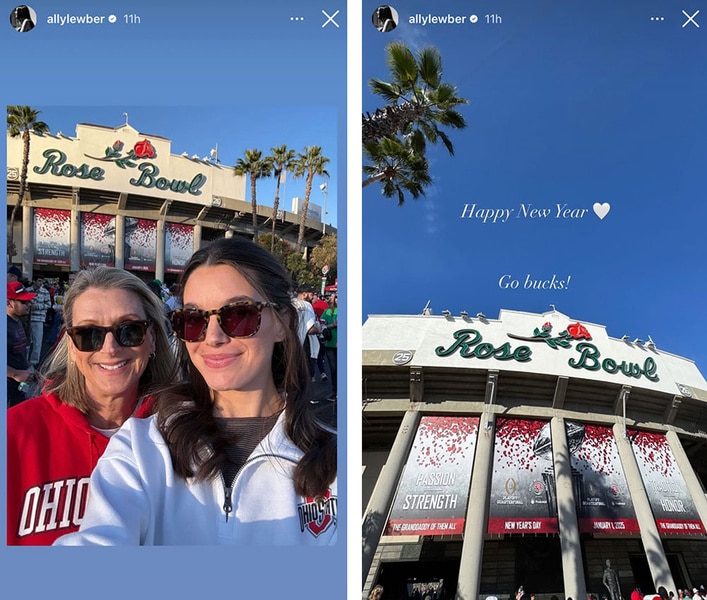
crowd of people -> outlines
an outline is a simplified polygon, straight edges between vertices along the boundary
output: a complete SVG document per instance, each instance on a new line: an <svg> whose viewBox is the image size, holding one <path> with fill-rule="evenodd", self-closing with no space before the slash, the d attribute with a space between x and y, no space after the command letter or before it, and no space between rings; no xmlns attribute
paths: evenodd
<svg viewBox="0 0 707 600"><path fill-rule="evenodd" d="M319 421L309 401L310 372L288 273L269 252L242 237L216 240L193 254L182 274L174 301L162 294L133 274L118 268L100 267L80 271L65 292L62 305L63 331L38 367L39 395L13 403L7 414L8 475L7 496L7 535L8 545L142 545L228 544L243 545L331 545L337 538L336 431ZM21 322L40 293L17 281L8 283L8 322L19 324L8 337L8 382L26 382L32 355ZM336 299L328 301L327 329L336 329ZM9 363L23 354L26 364Z"/></svg>
<svg viewBox="0 0 707 600"><path fill-rule="evenodd" d="M635 587L630 594L630 600L707 600L707 595L704 585L700 585L699 588L685 589L677 589L677 597L675 592L666 590L665 586L660 586L656 593L649 593L644 595L640 587ZM601 600L609 600L613 597L612 590L618 595L619 600L623 599L620 591L613 589L612 582L607 580L605 568L604 584L608 589L608 593L601 595ZM526 594L521 586L515 595L515 600L535 600L535 593ZM589 594L587 600L599 600L598 596L594 594ZM487 600L498 600L495 596L487 597ZM611 570L611 565L609 560L607 560L607 569ZM557 596L553 595L549 600L558 600ZM567 600L573 600L568 597Z"/></svg>
<svg viewBox="0 0 707 600"><path fill-rule="evenodd" d="M38 382L37 370L46 353L46 348L54 344L63 325L63 299L69 282L63 282L57 278L49 280L37 275L31 280L23 279L20 269L12 265L7 272L8 379L7 394L7 406L13 406L34 393Z"/></svg>
<svg viewBox="0 0 707 600"><path fill-rule="evenodd" d="M692 588L692 592L688 589L677 589L677 597L674 591L668 591L664 586L660 586L656 593L649 593L644 595L640 587L635 587L631 593L630 600L707 600L707 595L704 586L700 584L699 588Z"/></svg>
<svg viewBox="0 0 707 600"><path fill-rule="evenodd" d="M331 374L331 384L332 390L327 399L332 402L337 401L337 380L338 304L336 291L325 297L308 285L298 287L296 295L292 301L298 313L298 331L300 342L303 346L308 360L308 365L312 383L317 381L316 371L319 370L319 380L325 383L328 379L326 364ZM317 399L313 398L309 401L313 404L319 403Z"/></svg>

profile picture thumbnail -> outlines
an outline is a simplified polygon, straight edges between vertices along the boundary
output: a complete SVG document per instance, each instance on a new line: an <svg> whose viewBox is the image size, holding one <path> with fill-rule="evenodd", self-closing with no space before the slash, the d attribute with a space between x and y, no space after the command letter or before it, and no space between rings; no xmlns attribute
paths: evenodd
<svg viewBox="0 0 707 600"><path fill-rule="evenodd" d="M386 5L382 5L375 9L372 15L372 21L377 30L384 33L392 31L398 24L399 20L399 16L396 10L392 6Z"/></svg>
<svg viewBox="0 0 707 600"><path fill-rule="evenodd" d="M36 11L32 7L25 5L17 5L12 11L10 15L10 23L15 30L19 32L27 32L33 29L37 21Z"/></svg>

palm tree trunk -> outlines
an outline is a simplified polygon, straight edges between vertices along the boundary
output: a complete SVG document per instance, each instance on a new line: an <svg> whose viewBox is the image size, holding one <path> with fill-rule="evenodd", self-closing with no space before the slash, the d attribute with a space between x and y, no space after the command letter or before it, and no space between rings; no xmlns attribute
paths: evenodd
<svg viewBox="0 0 707 600"><path fill-rule="evenodd" d="M275 198L274 199L272 216L271 235L271 253L274 253L274 243L276 223L277 215L279 207L279 203L280 183L281 173L276 173L277 178Z"/></svg>
<svg viewBox="0 0 707 600"><path fill-rule="evenodd" d="M18 209L22 206L26 189L27 176L30 150L30 132L28 127L23 132L23 159L20 177L20 187L17 201L12 210L9 225L8 223L7 244L8 265L12 262L12 258L16 252L14 241L14 225Z"/></svg>
<svg viewBox="0 0 707 600"><path fill-rule="evenodd" d="M297 245L297 250L299 253L302 249L304 239L305 223L312 186L314 171L310 169L307 176L305 191L305 196L301 211Z"/></svg>
<svg viewBox="0 0 707 600"><path fill-rule="evenodd" d="M376 182L381 181L385 178L386 175L385 172L381 172L376 175L370 177L362 182L362 188L364 188Z"/></svg>
<svg viewBox="0 0 707 600"><path fill-rule="evenodd" d="M256 181L257 177L251 172L251 197L252 205L253 233L253 241L257 243L258 241L258 227L257 212L256 189Z"/></svg>

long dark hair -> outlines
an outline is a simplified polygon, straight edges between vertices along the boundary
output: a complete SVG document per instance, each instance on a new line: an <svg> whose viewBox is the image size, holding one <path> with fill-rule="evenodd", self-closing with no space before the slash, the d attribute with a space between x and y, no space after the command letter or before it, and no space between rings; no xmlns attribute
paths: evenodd
<svg viewBox="0 0 707 600"><path fill-rule="evenodd" d="M275 344L272 360L272 371L276 388L285 394L285 431L288 436L304 453L295 470L294 483L296 493L311 497L324 495L336 476L336 435L319 424L313 413L307 393L309 374L305 354L298 336L298 313L291 300L292 282L284 267L265 249L245 238L233 237L216 240L193 254L181 275L179 289L184 290L187 281L197 268L207 265L227 265L237 270L265 300L279 306L273 313L281 323L286 333L284 340ZM169 447L175 472L183 478L194 477L197 481L215 477L228 464L227 447L230 441L220 432L213 414L213 406L210 389L200 372L196 369L187 354L184 343L180 343L180 359L188 377L188 382L161 393L158 405L158 425Z"/></svg>

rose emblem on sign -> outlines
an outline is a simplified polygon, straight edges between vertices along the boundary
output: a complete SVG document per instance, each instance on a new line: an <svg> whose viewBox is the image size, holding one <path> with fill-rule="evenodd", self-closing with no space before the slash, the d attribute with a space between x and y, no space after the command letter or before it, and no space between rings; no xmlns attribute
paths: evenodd
<svg viewBox="0 0 707 600"><path fill-rule="evenodd" d="M568 333L575 339L585 339L590 340L591 336L588 330L582 325L578 322L571 324L567 327Z"/></svg>
<svg viewBox="0 0 707 600"><path fill-rule="evenodd" d="M144 140L137 142L134 147L134 153L137 158L155 158L156 152L154 147L146 138Z"/></svg>
<svg viewBox="0 0 707 600"><path fill-rule="evenodd" d="M122 169L131 168L135 168L139 159L154 159L157 155L154 145L147 139L136 142L132 149L123 154L124 142L120 140L116 140L111 146L106 147L104 157L95 157L87 154L88 157L97 160L111 162Z"/></svg>

